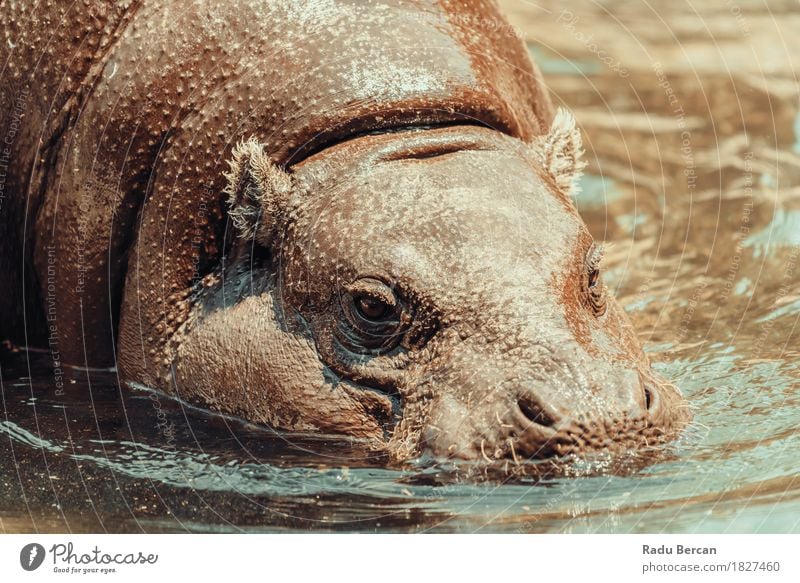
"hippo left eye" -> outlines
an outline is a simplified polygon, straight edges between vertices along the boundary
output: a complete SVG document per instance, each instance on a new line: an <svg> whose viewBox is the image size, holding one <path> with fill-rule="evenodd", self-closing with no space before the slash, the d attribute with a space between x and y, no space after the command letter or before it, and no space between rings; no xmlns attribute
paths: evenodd
<svg viewBox="0 0 800 583"><path fill-rule="evenodd" d="M598 285L599 281L600 272L598 268L593 268L589 270L588 279L588 285L589 289L593 289Z"/></svg>
<svg viewBox="0 0 800 583"><path fill-rule="evenodd" d="M595 246L593 245L588 254L586 260L586 276L588 303L590 307L596 316L602 316L606 310L606 300L605 287L602 283L600 277L600 263L602 259L604 250L602 246Z"/></svg>

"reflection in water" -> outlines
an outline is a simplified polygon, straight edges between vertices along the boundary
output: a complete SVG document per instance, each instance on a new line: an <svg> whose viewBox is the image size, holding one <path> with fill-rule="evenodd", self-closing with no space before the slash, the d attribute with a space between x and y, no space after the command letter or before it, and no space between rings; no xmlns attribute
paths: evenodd
<svg viewBox="0 0 800 583"><path fill-rule="evenodd" d="M46 362L35 354L6 355L2 370L3 412L0 421L0 531L216 531L296 529L425 531L430 530L537 532L800 532L800 379L797 324L800 317L800 93L792 58L800 53L800 20L792 2L772 2L768 13L760 2L707 2L695 7L623 2L582 3L567 10L554 0L532 3L503 2L516 26L530 36L532 53L541 64L556 102L572 107L584 131L590 167L576 202L596 238L610 242L605 277L631 314L659 371L676 382L689 397L696 418L674 457L630 475L561 478L532 483L440 483L430 469L395 471L355 445L318 438L282 435L190 409L168 398L139 391L119 391L114 373L72 371L66 396L56 396Z"/></svg>

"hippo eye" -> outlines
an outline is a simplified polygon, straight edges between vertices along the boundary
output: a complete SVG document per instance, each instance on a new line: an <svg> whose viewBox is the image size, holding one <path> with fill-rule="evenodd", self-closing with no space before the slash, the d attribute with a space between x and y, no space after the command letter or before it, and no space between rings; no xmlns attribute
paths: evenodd
<svg viewBox="0 0 800 583"><path fill-rule="evenodd" d="M357 352L366 351L370 352L377 351L381 352L392 349L400 343L410 321L410 317L391 288L381 281L371 278L362 278L346 287L342 296L342 312L344 316L339 329L341 341L351 350Z"/></svg>
<svg viewBox="0 0 800 583"><path fill-rule="evenodd" d="M587 301L594 314L599 317L605 313L606 309L606 299L605 288L600 279L600 263L602 259L604 250L603 246L595 246L593 245L586 257L586 271Z"/></svg>
<svg viewBox="0 0 800 583"><path fill-rule="evenodd" d="M359 315L366 320L376 322L384 321L388 317L393 316L393 310L391 306L380 299L367 296L363 296L354 298L355 307Z"/></svg>
<svg viewBox="0 0 800 583"><path fill-rule="evenodd" d="M589 270L588 277L588 286L590 290L596 287L599 281L599 277L600 273L599 268L594 268Z"/></svg>

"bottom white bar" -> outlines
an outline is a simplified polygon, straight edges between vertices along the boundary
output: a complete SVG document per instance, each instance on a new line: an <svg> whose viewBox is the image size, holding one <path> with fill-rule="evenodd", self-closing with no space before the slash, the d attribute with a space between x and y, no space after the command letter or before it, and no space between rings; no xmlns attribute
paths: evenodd
<svg viewBox="0 0 800 583"><path fill-rule="evenodd" d="M227 582L235 580L355 582L406 583L428 581L541 581L609 580L614 581L800 581L800 535L348 535L294 535L0 535L0 581L97 580L140 582L144 579Z"/></svg>

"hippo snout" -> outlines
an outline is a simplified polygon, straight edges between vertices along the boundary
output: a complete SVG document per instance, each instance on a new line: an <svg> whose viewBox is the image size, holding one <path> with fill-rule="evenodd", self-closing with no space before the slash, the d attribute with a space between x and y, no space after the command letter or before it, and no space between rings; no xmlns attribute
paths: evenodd
<svg viewBox="0 0 800 583"><path fill-rule="evenodd" d="M481 461L493 463L510 460L514 463L573 455L578 456L602 452L613 453L656 445L673 435L678 423L670 405L679 395L677 389L648 370L644 372L597 362L579 348L558 347L539 351L540 360L516 365L528 370L513 370L506 381L492 384L480 374L466 371L459 390L456 380L435 400L430 410L429 422L423 433L425 447L434 457ZM490 357L481 360L483 369L492 369Z"/></svg>

